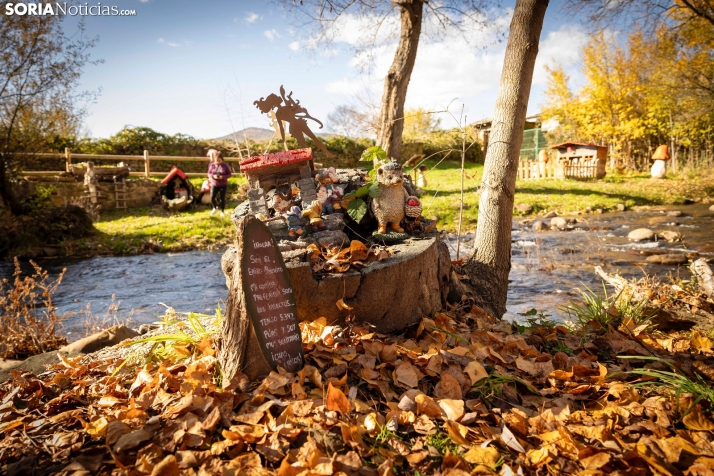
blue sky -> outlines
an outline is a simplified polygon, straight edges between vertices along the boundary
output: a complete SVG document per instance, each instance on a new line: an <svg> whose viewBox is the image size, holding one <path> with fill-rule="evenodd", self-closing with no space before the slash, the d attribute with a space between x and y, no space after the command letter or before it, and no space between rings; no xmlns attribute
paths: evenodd
<svg viewBox="0 0 714 476"><path fill-rule="evenodd" d="M181 132L202 138L217 137L245 127L267 127L268 122L251 103L275 91L283 84L306 106L312 115L325 121L336 106L355 101L355 97L380 99L384 75L394 54L394 45L387 43L372 51L375 59L370 72L360 71L353 47L360 44L356 37L361 25L353 18L346 18L331 50L308 51L284 14L275 4L251 1L111 0L100 3L137 11L134 17L86 17L87 34L99 37L99 42L92 52L92 58L105 60L102 64L87 66L82 77L81 89L102 91L90 109L85 124L93 137L107 137L125 125L144 126L169 134ZM407 107L441 108L454 99L451 110L458 113L463 102L469 122L492 116L506 42L496 43L491 31L473 33L483 49L465 45L461 37L447 36L439 41L421 44L407 99ZM577 77L579 49L587 38L581 27L562 15L556 2L552 2L543 32L529 109L530 114L539 110L545 78L543 64L556 60L569 65ZM494 24L508 25L510 9L494 12ZM68 18L66 28L70 33L77 18ZM453 119L443 116L442 124L447 127Z"/></svg>

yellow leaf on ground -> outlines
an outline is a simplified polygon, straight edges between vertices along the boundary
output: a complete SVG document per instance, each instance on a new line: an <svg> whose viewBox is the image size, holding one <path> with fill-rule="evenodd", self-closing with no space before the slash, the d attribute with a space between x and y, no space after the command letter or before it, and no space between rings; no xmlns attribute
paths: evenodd
<svg viewBox="0 0 714 476"><path fill-rule="evenodd" d="M689 428L693 430L700 431L710 431L714 430L714 422L707 418L701 410L700 406L698 404L692 408L682 420L683 423Z"/></svg>
<svg viewBox="0 0 714 476"><path fill-rule="evenodd" d="M415 401L417 405L417 414L424 414L430 417L434 418L439 417L443 414L441 409L432 398L424 394L420 394L415 397Z"/></svg>
<svg viewBox="0 0 714 476"><path fill-rule="evenodd" d="M470 361L464 369L464 372L469 375L472 385L484 378L488 377L488 374L484 367L477 361Z"/></svg>
<svg viewBox="0 0 714 476"><path fill-rule="evenodd" d="M596 470L609 463L611 456L607 453L602 452L579 460L585 470Z"/></svg>
<svg viewBox="0 0 714 476"><path fill-rule="evenodd" d="M484 447L476 446L478 447L473 447L461 457L469 463L474 464L482 464L492 468L495 467L500 457L498 451L492 447L482 448Z"/></svg>
<svg viewBox="0 0 714 476"><path fill-rule="evenodd" d="M706 336L697 331L692 331L691 344L698 352L703 353L707 353L712 352L712 340Z"/></svg>
<svg viewBox="0 0 714 476"><path fill-rule="evenodd" d="M349 306L350 305L345 304L343 299L339 299L336 303L337 308L340 310L353 310L353 307Z"/></svg>
<svg viewBox="0 0 714 476"><path fill-rule="evenodd" d="M441 399L438 403L439 407L442 409L447 420L451 420L456 421L460 419L464 414L464 400L445 399Z"/></svg>
<svg viewBox="0 0 714 476"><path fill-rule="evenodd" d="M350 412L350 403L345 394L338 388L332 386L332 383L329 383L328 386L326 400L326 407L328 411L337 411L345 415Z"/></svg>
<svg viewBox="0 0 714 476"><path fill-rule="evenodd" d="M108 423L107 418L101 417L96 420L90 422L84 425L85 430L92 436L104 436L106 433Z"/></svg>

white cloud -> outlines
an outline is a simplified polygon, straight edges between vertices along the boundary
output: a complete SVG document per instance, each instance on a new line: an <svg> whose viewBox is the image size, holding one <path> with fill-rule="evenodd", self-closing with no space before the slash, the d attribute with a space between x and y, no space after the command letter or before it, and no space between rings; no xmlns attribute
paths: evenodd
<svg viewBox="0 0 714 476"><path fill-rule="evenodd" d="M507 29L513 11L507 11L484 26L472 28L468 43L459 32L447 32L439 41L420 43L407 95L407 107L422 107L432 109L444 107L457 97L459 106L464 102L470 121L492 115L499 84L505 53L506 42L497 42L497 31ZM385 36L383 43L367 49L363 40L356 40L354 35L359 35L361 22L355 20L343 22L334 38L336 42L351 47L363 47L363 51L351 57L346 77L328 84L326 93L348 97L336 99L336 103L348 102L349 97L365 94L381 98L384 77L393 60L397 42ZM581 48L588 38L574 25L563 25L557 30L549 32L540 42L539 53L534 73L533 90L530 103L535 111L541 101L539 96L548 79L543 66L556 61L566 65L577 63ZM372 66L365 74L364 66ZM575 67L572 72L576 74L579 68ZM487 47L479 49L479 44Z"/></svg>
<svg viewBox="0 0 714 476"><path fill-rule="evenodd" d="M251 24L255 23L260 17L259 15L253 12L248 12L244 18L244 22Z"/></svg>
<svg viewBox="0 0 714 476"><path fill-rule="evenodd" d="M277 38L280 38L281 36L278 32L277 30L273 29L271 30L267 30L263 32L264 36L270 41L272 41Z"/></svg>
<svg viewBox="0 0 714 476"><path fill-rule="evenodd" d="M150 1L148 0L139 0L141 4L142 3L147 3Z"/></svg>
<svg viewBox="0 0 714 476"><path fill-rule="evenodd" d="M157 43L164 44L170 47L179 47L182 45L179 43L168 41L163 38L159 38L157 41Z"/></svg>
<svg viewBox="0 0 714 476"><path fill-rule="evenodd" d="M288 46L289 49L293 51L298 51L300 48L300 43L297 41L292 41Z"/></svg>

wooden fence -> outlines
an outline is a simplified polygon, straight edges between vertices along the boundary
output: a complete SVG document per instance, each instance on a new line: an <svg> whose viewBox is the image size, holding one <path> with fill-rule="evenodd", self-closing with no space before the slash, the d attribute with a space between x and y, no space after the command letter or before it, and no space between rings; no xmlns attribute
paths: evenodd
<svg viewBox="0 0 714 476"><path fill-rule="evenodd" d="M568 178L597 178L597 164L588 164L576 163L574 164L566 164L563 166L564 172L564 176Z"/></svg>
<svg viewBox="0 0 714 476"><path fill-rule="evenodd" d="M598 167L597 163L572 163L565 161L560 164L552 163L544 163L532 160L520 159L518 165L517 178L523 180L533 180L549 178L563 179L564 178L596 178L598 174Z"/></svg>
<svg viewBox="0 0 714 476"><path fill-rule="evenodd" d="M151 161L166 161L175 163L182 162L205 162L207 166L209 161L208 157L168 156L151 156L146 149L143 155L121 155L99 154L73 154L69 148L66 148L64 153L43 153L31 154L33 158L41 160L51 160L64 159L66 167L66 171L23 171L22 175L31 176L56 175L65 172L70 172L72 163L81 163L89 161L112 161L116 162L133 161L141 161L144 165L144 172L133 171L129 175L148 178L152 176L165 176L169 171L151 171ZM187 173L186 175L190 177L195 177L206 176L205 172L201 173ZM224 162L239 162L241 158L224 158Z"/></svg>
<svg viewBox="0 0 714 476"><path fill-rule="evenodd" d="M517 178L524 180L531 180L549 178L556 178L556 167L554 164L544 163L533 160L528 160L520 159L518 165L518 171Z"/></svg>

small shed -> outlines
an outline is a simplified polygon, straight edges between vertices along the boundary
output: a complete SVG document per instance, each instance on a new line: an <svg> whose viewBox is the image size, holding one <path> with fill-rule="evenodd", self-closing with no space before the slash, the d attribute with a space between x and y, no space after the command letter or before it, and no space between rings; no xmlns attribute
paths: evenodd
<svg viewBox="0 0 714 476"><path fill-rule="evenodd" d="M605 169L608 149L607 147L589 143L569 142L563 143L551 146L550 149L557 150L556 171L555 178L602 178L607 174Z"/></svg>
<svg viewBox="0 0 714 476"><path fill-rule="evenodd" d="M283 151L260 156L254 156L243 159L240 163L240 171L246 174L249 186L248 194L250 201L250 208L252 213L261 213L267 216L267 206L265 198L265 193L285 183L293 185L297 181L303 204L308 205L317 198L313 174L314 170L312 148L307 148Z"/></svg>

